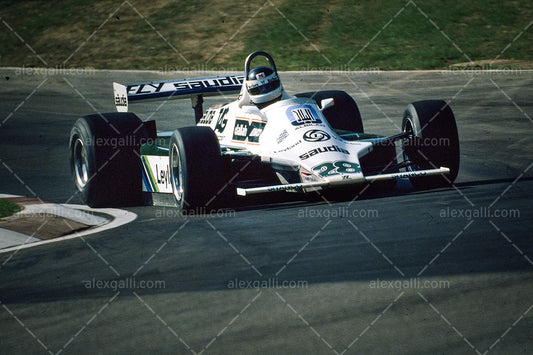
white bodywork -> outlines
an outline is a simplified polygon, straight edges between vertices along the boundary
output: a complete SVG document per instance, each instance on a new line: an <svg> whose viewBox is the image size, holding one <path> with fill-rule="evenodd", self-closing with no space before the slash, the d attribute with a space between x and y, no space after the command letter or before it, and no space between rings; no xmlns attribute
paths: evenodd
<svg viewBox="0 0 533 355"><path fill-rule="evenodd" d="M221 147L238 150L244 149L252 154L260 156L263 162L271 163L274 167L298 169L300 173L302 182L308 183L317 182L325 182L332 184L352 183L364 180L358 159L372 150L372 142L355 142L343 140L331 128L314 100L305 98L288 97L261 110L254 105L240 105L238 101L216 108L208 110L198 124L211 127L218 137Z"/></svg>

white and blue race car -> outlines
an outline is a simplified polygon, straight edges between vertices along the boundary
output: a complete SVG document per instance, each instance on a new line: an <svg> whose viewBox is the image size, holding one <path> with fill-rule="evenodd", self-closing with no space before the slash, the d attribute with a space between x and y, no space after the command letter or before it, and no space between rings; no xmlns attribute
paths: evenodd
<svg viewBox="0 0 533 355"><path fill-rule="evenodd" d="M455 180L459 167L459 142L454 114L446 102L438 100L417 101L408 105L403 115L402 132L388 137L368 134L364 131L360 113L354 100L343 91L324 91L303 93L291 96L283 89L273 58L268 54L259 50L246 57L244 74L121 85L114 82L114 100L118 112L88 115L76 121L70 135L70 162L75 185L88 205L93 207L153 204L174 204L184 211L203 211L218 205L228 197L283 191L302 193L407 177L417 189L448 186ZM196 125L180 128L172 132L157 132L155 121L142 121L127 109L130 105L143 99L191 98L195 113ZM203 110L204 96L239 94L233 102ZM252 67L252 60L262 56L266 66Z"/></svg>

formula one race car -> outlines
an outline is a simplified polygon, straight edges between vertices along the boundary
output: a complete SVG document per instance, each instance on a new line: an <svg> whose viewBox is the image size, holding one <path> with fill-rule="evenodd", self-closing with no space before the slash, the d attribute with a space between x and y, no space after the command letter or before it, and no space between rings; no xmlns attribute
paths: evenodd
<svg viewBox="0 0 533 355"><path fill-rule="evenodd" d="M206 210L225 198L281 191L305 193L312 191L407 177L416 188L431 188L448 186L455 180L459 167L459 141L454 114L446 102L438 100L420 101L408 105L404 113L401 133L387 137L365 134L358 106L349 95L341 91L306 92L292 96L284 91L273 58L260 50L251 54L245 60L245 74L122 85L114 82L114 96L117 112L85 116L75 123L70 135L70 161L75 184L88 206L117 206L151 204L173 204L185 211ZM127 112L129 105L142 99L191 98L197 124L170 132L157 132L155 121L142 122L135 114ZM203 98L207 96L238 93L238 98L232 102L203 110ZM252 68L252 60L261 56L266 65Z"/></svg>

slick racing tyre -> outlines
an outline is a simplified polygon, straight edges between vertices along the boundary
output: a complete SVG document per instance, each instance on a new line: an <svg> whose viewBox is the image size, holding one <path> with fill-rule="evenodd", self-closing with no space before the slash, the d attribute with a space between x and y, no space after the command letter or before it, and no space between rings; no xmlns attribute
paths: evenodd
<svg viewBox="0 0 533 355"><path fill-rule="evenodd" d="M106 113L86 116L79 119L75 122L70 134L70 161L71 171L75 185L85 203L91 207L131 206L142 204L142 167L139 152L140 146L147 137L147 133L143 123L138 117L131 113Z"/></svg>
<svg viewBox="0 0 533 355"><path fill-rule="evenodd" d="M332 128L338 130L343 130L360 133L364 132L361 116L356 103L352 97L343 91L320 91L316 92L310 92L297 94L296 97L305 97L314 99L319 107L323 99L332 98L334 99L334 105L327 108L322 112Z"/></svg>
<svg viewBox="0 0 533 355"><path fill-rule="evenodd" d="M416 101L406 107L402 123L402 131L410 134L410 138L405 140L403 144L404 159L414 164L408 169L412 171L445 167L451 170L446 174L409 178L415 188L432 188L448 186L452 184L456 178L459 170L460 152L458 135L455 117L451 109L446 102L439 100Z"/></svg>
<svg viewBox="0 0 533 355"><path fill-rule="evenodd" d="M224 190L225 177L223 163L217 137L210 127L193 126L178 129L172 134L169 150L169 158L172 188L178 206L183 212L201 214L215 208Z"/></svg>

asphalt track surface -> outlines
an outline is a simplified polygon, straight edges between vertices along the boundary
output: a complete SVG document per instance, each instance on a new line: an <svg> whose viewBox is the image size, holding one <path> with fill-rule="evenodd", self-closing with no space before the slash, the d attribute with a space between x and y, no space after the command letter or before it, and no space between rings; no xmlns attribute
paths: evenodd
<svg viewBox="0 0 533 355"><path fill-rule="evenodd" d="M366 131L385 135L397 133L404 107L414 100L439 98L449 101L457 117L461 146L461 169L454 188L416 192L406 181L391 192L371 189L333 200L331 196L302 199L277 195L234 206L227 214L183 217L173 208L141 207L128 209L139 215L137 220L120 228L93 235L0 255L0 353L8 353L285 353L289 354L370 353L482 353L533 353L533 206L533 72L478 72L474 75L460 72L324 73L285 73L281 76L288 92L341 89L355 97L362 113ZM111 85L114 80L125 83L152 79L185 77L182 73L108 72L78 74L36 75L0 69L0 191L6 193L34 196L57 203L81 203L70 180L67 146L70 128L80 115L114 110ZM190 101L142 104L133 110L146 120L155 109L160 129L167 130L192 124Z"/></svg>

